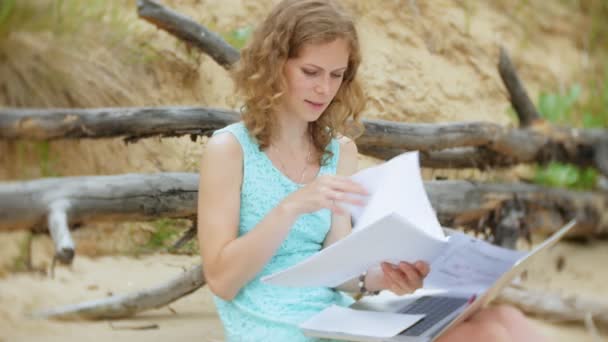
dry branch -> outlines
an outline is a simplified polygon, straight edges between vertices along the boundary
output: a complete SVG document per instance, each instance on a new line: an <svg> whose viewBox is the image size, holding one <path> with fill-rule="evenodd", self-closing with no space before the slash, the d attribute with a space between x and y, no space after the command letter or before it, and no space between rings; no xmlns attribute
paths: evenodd
<svg viewBox="0 0 608 342"><path fill-rule="evenodd" d="M567 162L582 166L594 166L608 174L606 160L600 157L608 137L608 131L599 129L589 130L538 126L521 129L503 127L494 123L472 122L429 124L412 124L368 119L363 121L366 129L364 134L356 140L362 153L385 159L408 150L422 150L422 165L426 167L449 168L473 167L482 169L492 167L499 167L531 162L546 163L554 161ZM155 108L46 109L0 109L0 139L26 139L101 138L126 136L128 141L151 136L210 135L213 131L238 120L240 115L233 111L201 107L159 107Z"/></svg>
<svg viewBox="0 0 608 342"><path fill-rule="evenodd" d="M66 201L71 204L66 211L68 225L73 227L87 222L129 220L149 220L163 217L178 218L194 218L196 214L196 205L198 186L198 175L193 173L162 173L158 174L132 174L103 176L51 178L31 181L0 184L0 230L25 229L45 229L50 205L59 201ZM433 206L444 226L462 226L474 228L481 222L487 221L490 214L496 221L508 214L508 210L496 214L514 200L524 209L526 221L533 230L550 232L572 218L579 220L578 234L605 234L608 230L608 193L579 192L521 184L489 184L460 181L429 181L425 185Z"/></svg>
<svg viewBox="0 0 608 342"><path fill-rule="evenodd" d="M48 226L50 234L55 244L55 258L64 264L68 264L72 262L74 255L74 243L71 237L68 225L67 210L68 212L70 206L69 202L63 199L61 199L54 202L49 205L48 222Z"/></svg>
<svg viewBox="0 0 608 342"><path fill-rule="evenodd" d="M239 52L233 48L218 35L186 16L172 10L152 0L137 0L137 9L139 17L146 20L161 29L165 30L180 39L197 47L210 56L219 64L228 69L232 65L239 59Z"/></svg>
<svg viewBox="0 0 608 342"><path fill-rule="evenodd" d="M198 48L211 57L220 65L226 69L230 68L232 64L236 63L240 57L239 51L226 42L223 38L197 23L193 20L166 7L152 0L137 0L139 17L147 21L177 37Z"/></svg>
<svg viewBox="0 0 608 342"><path fill-rule="evenodd" d="M526 127L531 125L535 121L539 120L540 116L531 100L518 76L507 52L504 47L501 47L498 67L499 73L509 93L511 102L520 122L520 126Z"/></svg>
<svg viewBox="0 0 608 342"><path fill-rule="evenodd" d="M608 326L608 302L603 298L590 298L574 295L565 296L554 293L549 293L545 291L525 289L519 287L511 286L503 290L499 297L500 301L512 304L518 307L526 313L536 315L546 319L564 322L583 322L588 314L592 316L594 321L603 325Z"/></svg>
<svg viewBox="0 0 608 342"><path fill-rule="evenodd" d="M202 271L202 266L198 265L169 281L156 287L124 295L115 295L111 297L102 299L89 301L38 312L31 314L35 318L49 318L69 320L80 319L113 319L131 317L142 311L159 308L169 304L176 300L193 292L205 285L205 281Z"/></svg>

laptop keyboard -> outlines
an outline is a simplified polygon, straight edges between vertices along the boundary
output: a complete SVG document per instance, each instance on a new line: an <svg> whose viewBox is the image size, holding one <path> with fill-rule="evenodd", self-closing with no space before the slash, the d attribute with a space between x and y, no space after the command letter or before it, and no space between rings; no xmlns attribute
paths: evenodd
<svg viewBox="0 0 608 342"><path fill-rule="evenodd" d="M426 316L412 326L410 327L400 334L406 336L419 336L425 332L425 331L450 314L467 302L468 298L432 296L423 296L399 311L400 313L409 314L423 314Z"/></svg>

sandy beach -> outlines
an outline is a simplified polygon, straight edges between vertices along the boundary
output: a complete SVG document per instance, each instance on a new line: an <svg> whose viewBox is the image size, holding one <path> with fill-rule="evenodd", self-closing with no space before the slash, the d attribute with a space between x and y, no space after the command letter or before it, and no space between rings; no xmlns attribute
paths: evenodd
<svg viewBox="0 0 608 342"><path fill-rule="evenodd" d="M57 267L54 280L46 275L29 273L16 274L0 279L0 341L81 341L88 338L101 341L163 341L172 340L223 341L222 325L216 314L210 291L205 287L173 303L167 307L142 313L132 318L112 321L81 321L69 322L29 319L29 315L36 311L88 300L103 298L109 295L128 293L157 285L172 278L200 261L197 256L185 256L165 254L155 254L141 257L113 256L92 258L83 256L77 257L71 267ZM605 297L605 285L608 280L608 273L603 266L608 257L608 241L592 243L584 248L576 244L563 242L538 258L528 271L528 276L524 282L526 287L601 298ZM596 342L583 324L558 324L535 318L535 322L552 341L583 341ZM568 255L562 271L558 271L556 265L558 257ZM601 335L607 336L608 332L605 328Z"/></svg>

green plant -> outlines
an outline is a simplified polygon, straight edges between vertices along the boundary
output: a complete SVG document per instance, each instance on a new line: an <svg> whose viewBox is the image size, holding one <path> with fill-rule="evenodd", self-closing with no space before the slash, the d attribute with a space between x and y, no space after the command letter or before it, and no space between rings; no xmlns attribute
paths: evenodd
<svg viewBox="0 0 608 342"><path fill-rule="evenodd" d="M103 34L106 38L111 33L110 42L118 42L126 36L129 28L128 18L121 9L125 5L119 1L95 0L82 1L78 0L59 0L55 1L47 0L29 1L1 0L0 5L0 34L5 34L12 31L41 32L50 32L57 36L66 37L75 37L85 29L98 33L100 26L111 27L111 32Z"/></svg>
<svg viewBox="0 0 608 342"><path fill-rule="evenodd" d="M604 67L604 72L602 76L603 77L592 79L589 83L590 92L586 100L581 107L581 111L582 115L581 120L581 126L585 128L603 128L608 127L608 63L606 63Z"/></svg>
<svg viewBox="0 0 608 342"><path fill-rule="evenodd" d="M563 187L580 190L585 190L593 188L596 184L598 175L597 171L591 168L580 168L572 165L554 162L542 167L538 167L535 174L534 181L536 184L554 187Z"/></svg>
<svg viewBox="0 0 608 342"><path fill-rule="evenodd" d="M569 91L565 94L542 92L540 93L537 107L540 115L551 122L559 124L566 124L572 122L572 117L571 117L573 109L581 94L582 89L580 85L576 84L570 87Z"/></svg>
<svg viewBox="0 0 608 342"><path fill-rule="evenodd" d="M31 261L31 254L30 246L33 238L33 234L28 232L25 238L20 242L19 249L19 255L13 260L13 264L11 270L15 272L22 272L30 270L32 268Z"/></svg>
<svg viewBox="0 0 608 342"><path fill-rule="evenodd" d="M56 177L60 175L54 170L53 162L51 158L51 153L50 144L48 141L36 142L35 146L38 152L39 161L40 165L40 171L41 177Z"/></svg>
<svg viewBox="0 0 608 342"><path fill-rule="evenodd" d="M589 94L582 99L583 88L579 84L572 85L565 94L545 92L540 92L538 103L539 114L550 122L565 125L573 125L586 128L603 127L608 126L608 64L601 80L592 80L589 84ZM563 187L582 190L592 189L597 182L598 172L591 168L582 168L572 165L554 162L548 165L536 168L534 182L546 186Z"/></svg>
<svg viewBox="0 0 608 342"><path fill-rule="evenodd" d="M252 33L252 26L245 26L243 27L232 30L227 33L222 34L222 36L230 45L239 50L244 47L250 37Z"/></svg>
<svg viewBox="0 0 608 342"><path fill-rule="evenodd" d="M163 218L153 222L154 230L145 246L146 249L156 250L161 248L168 247L170 243L178 237L180 230L175 224L175 220L167 219Z"/></svg>
<svg viewBox="0 0 608 342"><path fill-rule="evenodd" d="M12 12L14 8L16 0L3 0L0 4L0 26L8 19Z"/></svg>

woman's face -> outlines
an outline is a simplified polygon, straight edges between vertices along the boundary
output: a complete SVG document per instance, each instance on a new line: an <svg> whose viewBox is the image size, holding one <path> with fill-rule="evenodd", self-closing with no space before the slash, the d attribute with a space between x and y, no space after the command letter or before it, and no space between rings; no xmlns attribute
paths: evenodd
<svg viewBox="0 0 608 342"><path fill-rule="evenodd" d="M338 91L343 80L343 76L348 64L349 52L348 43L343 39L339 38L331 42L319 44L306 44L302 46L297 57L288 59L284 67L284 73L287 84L287 92L280 106L280 112L291 115L295 115L305 121L310 122L317 120L328 106Z"/></svg>

